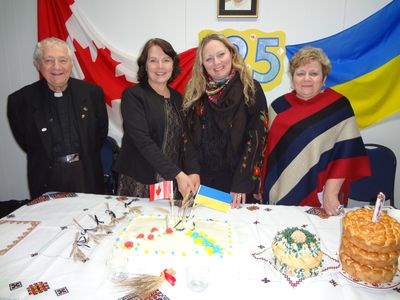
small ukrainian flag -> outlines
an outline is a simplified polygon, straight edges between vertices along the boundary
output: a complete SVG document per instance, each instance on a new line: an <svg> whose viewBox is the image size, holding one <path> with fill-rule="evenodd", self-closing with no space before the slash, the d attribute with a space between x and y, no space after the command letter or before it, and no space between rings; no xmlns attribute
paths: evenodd
<svg viewBox="0 0 400 300"><path fill-rule="evenodd" d="M204 206L209 208L214 209L221 211L226 212L230 209L231 203L231 195L228 193L212 188L202 185L200 185L198 192L195 198L195 204L200 204Z"/></svg>

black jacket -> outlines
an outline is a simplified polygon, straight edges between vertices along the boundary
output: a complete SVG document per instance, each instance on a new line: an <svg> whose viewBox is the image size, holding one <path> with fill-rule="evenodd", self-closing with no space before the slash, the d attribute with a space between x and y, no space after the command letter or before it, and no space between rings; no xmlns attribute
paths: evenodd
<svg viewBox="0 0 400 300"><path fill-rule="evenodd" d="M39 196L48 191L47 187L49 171L53 164L52 140L49 128L49 103L46 96L48 87L46 81L43 79L26 86L8 96L7 113L11 129L16 140L19 145L27 155L28 171L28 181L30 193L32 198ZM93 193L103 193L103 177L100 153L101 146L108 133L108 117L102 89L97 85L81 80L70 78L68 84L71 91L74 115L82 151L81 155L87 181L87 190Z"/></svg>
<svg viewBox="0 0 400 300"><path fill-rule="evenodd" d="M192 142L194 151L198 162L201 166L201 182L205 178L216 173L220 175L221 180L231 183L228 192L257 193L260 188L260 177L262 165L263 154L267 133L267 102L263 91L260 84L256 81L255 103L251 106L247 106L244 101L243 86L237 73L236 75L221 94L222 103L219 105L210 104L206 94L188 111L187 120L188 134ZM202 137L204 130L214 131L215 135L222 133L221 140L225 138L227 140L225 149L218 149L222 152L216 155L219 159L223 160L222 165L230 166L231 170L218 172L214 170L209 170L208 167L201 163L201 158L204 154L200 153L204 141ZM203 126L210 126L210 124L202 124L202 118L199 112L199 106L203 106L206 114L214 120L213 127L207 129Z"/></svg>
<svg viewBox="0 0 400 300"><path fill-rule="evenodd" d="M121 148L114 170L119 173L127 175L144 184L156 183L156 173L159 173L165 180L173 180L178 173L182 170L189 174L195 172L195 168L191 165L191 161L183 157L183 146L184 138L182 136L180 156L180 165L173 164L162 152L161 148L163 143L166 120L165 118L164 97L155 92L147 83L141 83L127 88L123 93L121 101L121 111L123 122L124 135L123 135ZM170 100L181 119L180 122L183 127L183 122L181 109L182 105L182 99L180 94L172 88L169 88L171 96Z"/></svg>

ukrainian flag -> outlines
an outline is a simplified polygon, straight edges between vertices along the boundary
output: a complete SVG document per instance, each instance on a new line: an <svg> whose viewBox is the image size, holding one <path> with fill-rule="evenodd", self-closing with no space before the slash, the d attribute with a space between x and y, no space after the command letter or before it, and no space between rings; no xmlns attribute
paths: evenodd
<svg viewBox="0 0 400 300"><path fill-rule="evenodd" d="M200 185L198 192L195 199L195 204L200 204L209 208L218 210L226 212L230 209L231 201L231 195L228 193L212 188L202 185Z"/></svg>
<svg viewBox="0 0 400 300"><path fill-rule="evenodd" d="M363 21L333 36L312 42L295 45L286 46L286 52L289 59L301 48L307 45L322 48L328 56L332 64L332 70L326 82L326 87L330 87L348 98L352 104L359 127L364 128L380 121L400 111L400 0L394 0L383 8Z"/></svg>

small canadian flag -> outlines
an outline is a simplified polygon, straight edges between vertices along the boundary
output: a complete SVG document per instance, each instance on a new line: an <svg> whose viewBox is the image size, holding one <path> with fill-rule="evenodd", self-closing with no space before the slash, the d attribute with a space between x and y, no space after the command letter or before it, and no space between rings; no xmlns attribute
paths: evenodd
<svg viewBox="0 0 400 300"><path fill-rule="evenodd" d="M163 181L158 183L152 184L149 185L150 201L152 201L160 199L170 199L173 195L173 181Z"/></svg>

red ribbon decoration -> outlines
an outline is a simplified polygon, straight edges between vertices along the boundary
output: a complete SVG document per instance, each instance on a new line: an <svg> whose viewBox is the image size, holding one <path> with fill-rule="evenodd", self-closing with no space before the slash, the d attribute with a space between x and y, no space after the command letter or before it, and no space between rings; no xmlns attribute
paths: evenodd
<svg viewBox="0 0 400 300"><path fill-rule="evenodd" d="M164 276L166 280L167 281L173 286L175 285L176 279L172 274L168 273L168 269L165 269L163 272Z"/></svg>

